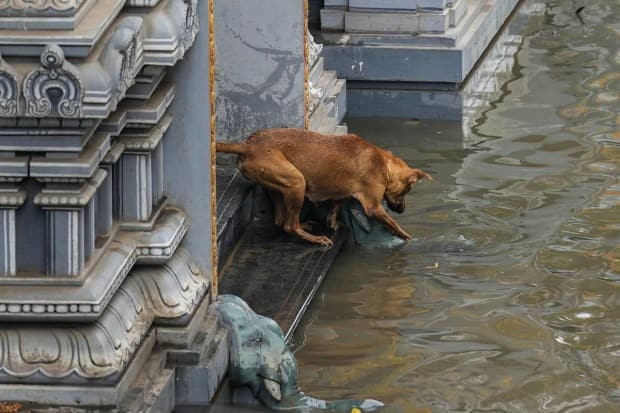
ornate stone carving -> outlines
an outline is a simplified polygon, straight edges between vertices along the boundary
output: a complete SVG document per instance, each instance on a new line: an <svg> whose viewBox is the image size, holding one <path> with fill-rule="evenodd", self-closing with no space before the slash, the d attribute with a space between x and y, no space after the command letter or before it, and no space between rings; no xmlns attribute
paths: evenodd
<svg viewBox="0 0 620 413"><path fill-rule="evenodd" d="M64 16L73 14L81 7L85 0L0 0L0 15L13 17L30 16L44 17L49 16Z"/></svg>
<svg viewBox="0 0 620 413"><path fill-rule="evenodd" d="M143 29L143 18L135 16L130 16L122 19L116 28L115 32L110 38L103 53L99 57L100 64L105 67L107 72L118 76L118 82L116 86L116 93L115 97L118 102L124 97L127 90L135 81L137 73L142 66L144 30Z"/></svg>
<svg viewBox="0 0 620 413"><path fill-rule="evenodd" d="M48 327L44 329L33 327L7 327L0 330L0 383L47 383L52 379L55 383L72 384L89 383L112 384L118 381L124 369L154 322L159 320L163 322L191 316L208 290L208 282L193 263L187 251L179 249L166 265L141 267L134 269L121 286L97 322L79 327Z"/></svg>
<svg viewBox="0 0 620 413"><path fill-rule="evenodd" d="M310 68L316 63L323 48L323 45L315 42L312 35L308 30L306 38L307 39L308 55L308 62Z"/></svg>
<svg viewBox="0 0 620 413"><path fill-rule="evenodd" d="M156 6L159 2L161 0L127 0L127 5L131 7L152 7Z"/></svg>
<svg viewBox="0 0 620 413"><path fill-rule="evenodd" d="M26 112L28 116L41 117L52 116L57 113L60 117L71 118L81 117L84 94L84 87L79 76L79 72L73 65L66 61L62 49L56 45L47 45L40 58L42 67L34 70L28 75L24 84L24 94L26 101Z"/></svg>
<svg viewBox="0 0 620 413"><path fill-rule="evenodd" d="M5 117L13 117L17 116L18 109L19 89L16 72L12 68L0 55L0 116Z"/></svg>
<svg viewBox="0 0 620 413"><path fill-rule="evenodd" d="M197 0L184 0L187 7L185 18L185 29L183 39L183 44L186 49L190 48L194 41L199 30L199 20L197 14Z"/></svg>

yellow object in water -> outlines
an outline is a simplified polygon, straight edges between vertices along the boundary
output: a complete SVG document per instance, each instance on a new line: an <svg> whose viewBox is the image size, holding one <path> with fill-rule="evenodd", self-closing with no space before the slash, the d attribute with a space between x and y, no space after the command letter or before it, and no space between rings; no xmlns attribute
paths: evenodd
<svg viewBox="0 0 620 413"><path fill-rule="evenodd" d="M362 413L362 410L360 408L354 407L353 409L352 407L351 413Z"/></svg>

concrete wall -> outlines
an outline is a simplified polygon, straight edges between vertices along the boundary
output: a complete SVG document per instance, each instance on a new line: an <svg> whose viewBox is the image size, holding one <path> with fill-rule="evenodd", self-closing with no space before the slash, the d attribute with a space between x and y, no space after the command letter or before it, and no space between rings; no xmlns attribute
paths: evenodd
<svg viewBox="0 0 620 413"><path fill-rule="evenodd" d="M304 99L304 0L215 0L216 57L217 139L224 141L237 141L243 139L256 130L269 127L304 127Z"/></svg>
<svg viewBox="0 0 620 413"><path fill-rule="evenodd" d="M204 274L210 274L212 266L211 259L211 192L210 111L209 96L210 92L209 81L209 52L208 1L198 1L200 29L193 47L187 53L183 61L179 62L170 72L168 79L176 83L176 97L169 110L174 119L164 142L164 191L170 198L170 203L181 207L188 214L190 221L190 229L183 242Z"/></svg>

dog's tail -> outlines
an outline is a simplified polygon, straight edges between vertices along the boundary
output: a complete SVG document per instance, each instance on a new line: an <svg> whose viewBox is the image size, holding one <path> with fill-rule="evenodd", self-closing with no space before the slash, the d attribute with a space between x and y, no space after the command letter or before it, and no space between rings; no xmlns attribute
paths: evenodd
<svg viewBox="0 0 620 413"><path fill-rule="evenodd" d="M216 142L216 152L230 153L240 155L246 155L246 146L241 143L234 143Z"/></svg>

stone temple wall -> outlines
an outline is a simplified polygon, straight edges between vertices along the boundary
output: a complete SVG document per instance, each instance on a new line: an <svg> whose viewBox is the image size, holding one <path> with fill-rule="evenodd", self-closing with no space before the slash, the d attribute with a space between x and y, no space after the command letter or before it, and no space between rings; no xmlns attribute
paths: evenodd
<svg viewBox="0 0 620 413"><path fill-rule="evenodd" d="M207 21L207 0L51 0L29 1L13 0L0 3L0 399L57 405L118 406L131 395L135 382L148 373L147 366L159 363L152 380L164 378L166 356L156 353L167 346L184 349L194 342L209 305L211 258L209 57ZM173 67L186 57L181 70ZM196 41L201 49L189 52Z"/></svg>

